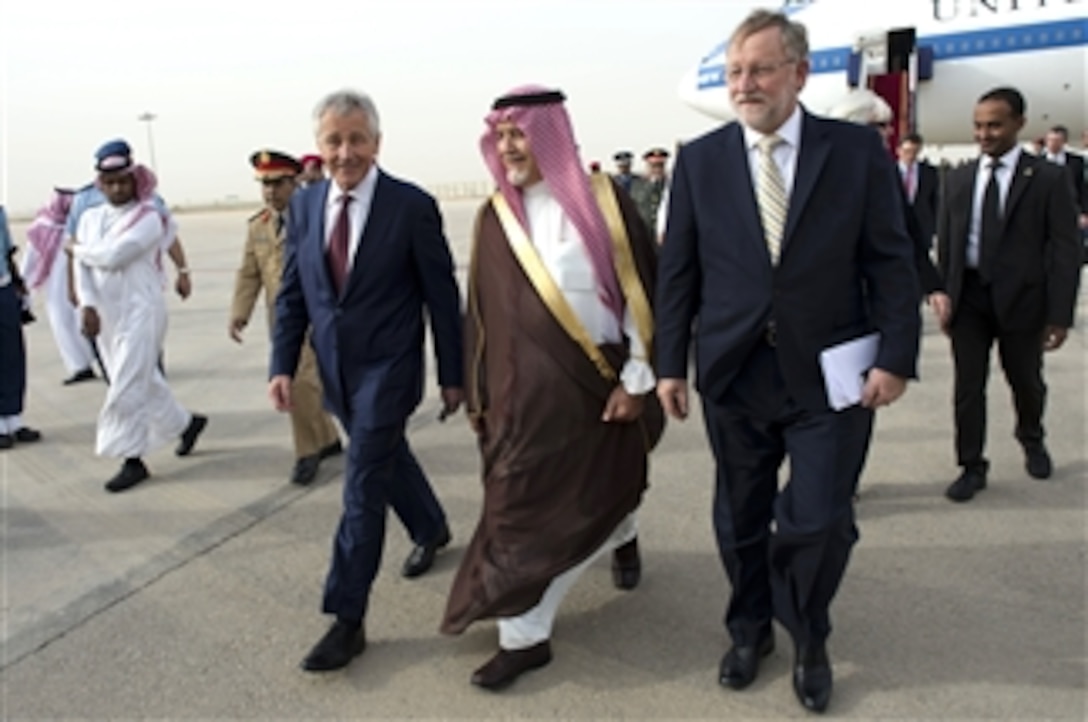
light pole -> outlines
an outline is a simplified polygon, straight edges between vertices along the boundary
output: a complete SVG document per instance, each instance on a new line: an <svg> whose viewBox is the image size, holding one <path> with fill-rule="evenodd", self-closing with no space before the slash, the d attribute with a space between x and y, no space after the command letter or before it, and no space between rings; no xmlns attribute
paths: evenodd
<svg viewBox="0 0 1088 722"><path fill-rule="evenodd" d="M138 120L146 123L149 153L149 159L152 171L157 173L155 158L153 138L152 127L152 123L158 116L148 111L146 111L138 116Z"/></svg>

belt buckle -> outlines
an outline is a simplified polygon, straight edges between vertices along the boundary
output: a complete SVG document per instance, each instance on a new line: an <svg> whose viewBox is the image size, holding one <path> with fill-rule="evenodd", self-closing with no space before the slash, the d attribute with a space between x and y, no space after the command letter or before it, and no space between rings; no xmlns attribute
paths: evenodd
<svg viewBox="0 0 1088 722"><path fill-rule="evenodd" d="M777 333L775 321L769 321L764 332L764 337L767 344L771 347L777 347Z"/></svg>

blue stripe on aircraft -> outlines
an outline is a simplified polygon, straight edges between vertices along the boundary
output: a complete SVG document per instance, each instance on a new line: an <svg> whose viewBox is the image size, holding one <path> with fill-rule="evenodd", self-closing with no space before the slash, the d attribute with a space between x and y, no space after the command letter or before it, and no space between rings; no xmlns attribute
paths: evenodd
<svg viewBox="0 0 1088 722"><path fill-rule="evenodd" d="M1006 54L1057 48L1088 45L1088 17L1053 22L995 28L919 38L916 44L933 47L935 61ZM810 54L811 72L815 74L843 72L848 68L851 51L850 46L816 51ZM697 87L701 89L726 86L724 63L700 66ZM718 51L724 50L724 44Z"/></svg>

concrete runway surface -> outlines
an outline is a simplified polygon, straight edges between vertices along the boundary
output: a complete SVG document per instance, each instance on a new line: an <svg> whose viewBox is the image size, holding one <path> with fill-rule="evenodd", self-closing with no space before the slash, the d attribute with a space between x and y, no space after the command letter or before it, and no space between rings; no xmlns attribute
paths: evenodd
<svg viewBox="0 0 1088 722"><path fill-rule="evenodd" d="M742 719L806 718L789 687L792 653L783 630L755 685L739 693L718 686L717 665L728 644L722 625L727 588L714 544L710 518L713 466L698 414L685 424L671 423L652 460L651 485L639 514L645 575L638 590L623 593L612 587L606 559L588 572L569 595L552 639L556 660L497 696L471 687L468 677L497 647L495 625L483 622L456 639L439 636L437 628L457 562L476 522L481 494L474 440L463 415L439 425L435 383L410 425L410 440L447 510L455 540L430 573L414 582L400 578L398 569L411 544L393 518L366 628L371 646L346 671L318 676L301 673L297 664L328 623L319 613L321 589L339 509L343 456L326 462L315 485L303 490L285 482L293 460L288 420L272 411L266 396L267 336L259 309L240 347L227 339L227 313L248 215L238 211L178 216L196 290L185 303L171 295L166 364L169 380L182 404L210 416L210 424L191 458L176 458L168 448L146 458L154 477L130 492L110 496L101 487L118 462L93 456L94 422L105 391L101 382L62 387L64 373L38 298L39 322L27 327L30 383L25 421L43 431L44 441L1 452L3 599L0 718L7 719ZM942 494L956 473L951 437L951 370L947 340L927 321L919 381L897 405L881 411L858 506L861 539L832 611L835 629L829 644L837 681L828 716L856 719L1086 719L1086 364L1082 301L1078 328L1061 351L1047 357L1049 443L1057 468L1051 481L1030 480L1013 435L1009 394L996 364L990 385L990 486L967 505L952 504ZM448 234L463 278L475 201L443 204ZM26 224L12 227L19 244Z"/></svg>

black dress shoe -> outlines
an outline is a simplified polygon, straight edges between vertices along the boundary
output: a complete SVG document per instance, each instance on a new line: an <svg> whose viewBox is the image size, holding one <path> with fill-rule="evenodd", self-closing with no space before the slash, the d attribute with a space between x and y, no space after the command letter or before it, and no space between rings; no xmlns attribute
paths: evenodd
<svg viewBox="0 0 1088 722"><path fill-rule="evenodd" d="M339 439L334 442L321 449L319 452L320 459L323 459L339 455L343 453L343 447L341 442Z"/></svg>
<svg viewBox="0 0 1088 722"><path fill-rule="evenodd" d="M986 488L986 470L975 467L965 467L961 474L946 490L946 497L955 502L967 502L978 492Z"/></svg>
<svg viewBox="0 0 1088 722"><path fill-rule="evenodd" d="M306 671L315 672L331 671L345 667L357 656L363 652L366 646L365 632L361 626L357 627L337 620L313 648L301 663L301 668Z"/></svg>
<svg viewBox="0 0 1088 722"><path fill-rule="evenodd" d="M488 690L497 691L507 687L525 672L545 666L551 662L552 654L549 641L546 640L528 648L519 650L501 650L485 664L476 670L471 677L471 684Z"/></svg>
<svg viewBox="0 0 1088 722"><path fill-rule="evenodd" d="M830 700L833 684L831 667L824 643L820 642L797 647L793 676L793 685L796 696L803 707L814 712L825 712Z"/></svg>
<svg viewBox="0 0 1088 722"><path fill-rule="evenodd" d="M445 526L437 538L430 543L415 546L405 560L402 570L402 576L409 578L418 577L430 569L434 562L438 550L447 546L451 540L449 528Z"/></svg>
<svg viewBox="0 0 1088 722"><path fill-rule="evenodd" d="M630 590L636 588L640 581L641 575L641 562L637 536L635 538L615 549L611 568L614 586L619 589Z"/></svg>
<svg viewBox="0 0 1088 722"><path fill-rule="evenodd" d="M1029 475L1036 479L1046 479L1050 477L1052 473L1052 463L1051 458L1045 446L1041 441L1024 445L1025 459L1025 467Z"/></svg>
<svg viewBox="0 0 1088 722"><path fill-rule="evenodd" d="M40 431L27 427L21 427L12 434L14 441L22 443L33 443L41 440L42 436Z"/></svg>
<svg viewBox="0 0 1088 722"><path fill-rule="evenodd" d="M303 486L310 484L316 477L320 465L321 459L320 453L298 458L290 476L290 483Z"/></svg>
<svg viewBox="0 0 1088 722"><path fill-rule="evenodd" d="M720 664L719 684L737 690L743 689L752 683L757 677L761 659L774 651L774 637L773 630L769 629L760 636L754 645L733 645L723 657Z"/></svg>
<svg viewBox="0 0 1088 722"><path fill-rule="evenodd" d="M65 385L71 385L96 379L97 377L92 369L89 367L76 372L62 382Z"/></svg>
<svg viewBox="0 0 1088 722"><path fill-rule="evenodd" d="M186 456L190 454L195 445L198 438L204 430L208 422L208 417L196 414L192 414L191 419L187 427L181 435L181 440L175 451L177 456Z"/></svg>
<svg viewBox="0 0 1088 722"><path fill-rule="evenodd" d="M149 478L149 471L140 459L126 459L118 473L104 484L104 488L111 493L118 493L126 490Z"/></svg>
<svg viewBox="0 0 1088 722"><path fill-rule="evenodd" d="M14 445L14 440L13 435L4 433L5 434L0 434L0 450L11 449Z"/></svg>

